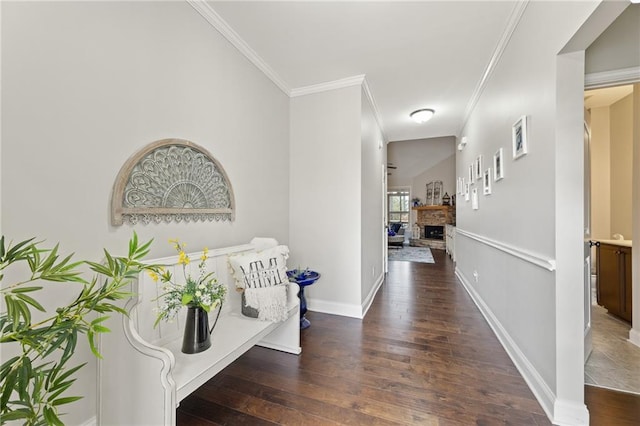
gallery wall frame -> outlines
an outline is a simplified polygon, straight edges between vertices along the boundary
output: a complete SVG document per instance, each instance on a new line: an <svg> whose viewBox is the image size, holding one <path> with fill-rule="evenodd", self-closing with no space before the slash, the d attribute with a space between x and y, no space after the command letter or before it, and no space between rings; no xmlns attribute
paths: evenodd
<svg viewBox="0 0 640 426"><path fill-rule="evenodd" d="M493 155L493 165L494 175L493 177L496 182L504 178L504 171L503 148L499 148Z"/></svg>
<svg viewBox="0 0 640 426"><path fill-rule="evenodd" d="M513 124L512 129L512 144L513 160L518 159L522 157L528 153L528 120L526 115L523 115Z"/></svg>
<svg viewBox="0 0 640 426"><path fill-rule="evenodd" d="M475 180L479 180L482 179L483 175L483 167L482 169L483 161L483 157L484 156L480 155L476 158L474 165L475 175Z"/></svg>
<svg viewBox="0 0 640 426"><path fill-rule="evenodd" d="M491 188L491 177L492 173L491 172L491 168L489 168L485 170L483 177L483 194L485 195L489 195L492 193Z"/></svg>

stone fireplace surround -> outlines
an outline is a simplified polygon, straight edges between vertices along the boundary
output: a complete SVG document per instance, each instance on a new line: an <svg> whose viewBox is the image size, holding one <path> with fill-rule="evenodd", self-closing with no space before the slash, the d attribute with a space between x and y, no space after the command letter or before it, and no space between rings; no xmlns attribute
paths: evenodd
<svg viewBox="0 0 640 426"><path fill-rule="evenodd" d="M425 247L444 250L446 247L444 240L434 239L429 239L425 238L425 226L444 226L448 224L455 225L455 206L417 206L412 209L417 211L417 219L416 223L420 230L420 234L419 238L410 238L410 246Z"/></svg>

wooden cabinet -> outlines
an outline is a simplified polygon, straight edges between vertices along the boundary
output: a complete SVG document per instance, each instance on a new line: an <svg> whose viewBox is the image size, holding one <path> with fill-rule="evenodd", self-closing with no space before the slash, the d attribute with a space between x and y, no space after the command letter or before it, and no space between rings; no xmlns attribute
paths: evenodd
<svg viewBox="0 0 640 426"><path fill-rule="evenodd" d="M602 243L597 243L597 303L607 309L609 313L618 317L630 323L632 318L632 278L631 257L632 249L628 247Z"/></svg>

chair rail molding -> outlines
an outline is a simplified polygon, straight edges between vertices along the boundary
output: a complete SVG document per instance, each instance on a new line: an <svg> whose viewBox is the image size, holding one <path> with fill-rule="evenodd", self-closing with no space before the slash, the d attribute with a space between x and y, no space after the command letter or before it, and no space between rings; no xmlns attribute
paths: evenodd
<svg viewBox="0 0 640 426"><path fill-rule="evenodd" d="M474 240L525 261L552 272L556 270L556 263L555 259L551 259L537 254L532 253L524 249L476 234L456 227L457 234Z"/></svg>

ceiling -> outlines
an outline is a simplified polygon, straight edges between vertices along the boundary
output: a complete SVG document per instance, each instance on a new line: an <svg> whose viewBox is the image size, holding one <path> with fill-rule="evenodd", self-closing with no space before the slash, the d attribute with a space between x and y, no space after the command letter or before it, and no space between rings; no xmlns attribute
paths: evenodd
<svg viewBox="0 0 640 426"><path fill-rule="evenodd" d="M626 85L622 86L618 86L614 87L590 90L585 92L585 108L589 109L593 108L609 106L632 93L633 93L633 85Z"/></svg>
<svg viewBox="0 0 640 426"><path fill-rule="evenodd" d="M504 40L519 2L509 1L345 1L341 2L263 1L209 1L210 12L226 24L259 64L283 90L288 91L356 76L363 75L375 103L379 120L388 141L409 140L458 135L464 123L466 112L473 102L484 75ZM432 120L424 124L416 124L409 119L409 112L421 108L433 108L436 112Z"/></svg>

